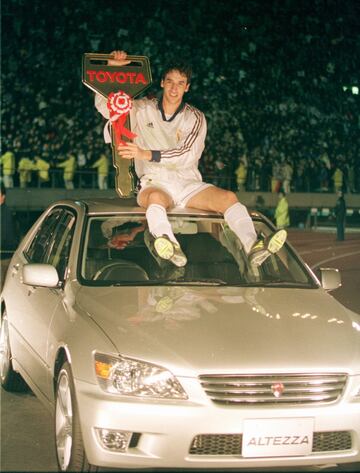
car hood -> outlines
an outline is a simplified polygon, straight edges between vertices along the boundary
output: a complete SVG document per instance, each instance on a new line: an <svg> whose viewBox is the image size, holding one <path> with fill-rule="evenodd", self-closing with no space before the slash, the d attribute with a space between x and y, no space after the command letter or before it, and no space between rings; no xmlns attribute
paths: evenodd
<svg viewBox="0 0 360 473"><path fill-rule="evenodd" d="M226 372L251 372L324 371L360 372L360 316L347 309L321 289L208 287L177 286L173 287L156 286L152 287L82 287L77 296L77 305L90 316L107 335L122 355L137 358L165 366L176 374L189 375L195 373Z"/></svg>

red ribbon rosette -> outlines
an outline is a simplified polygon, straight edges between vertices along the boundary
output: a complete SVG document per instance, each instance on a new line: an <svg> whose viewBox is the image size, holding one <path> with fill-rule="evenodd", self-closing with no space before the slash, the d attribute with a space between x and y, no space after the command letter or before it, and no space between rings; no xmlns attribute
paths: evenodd
<svg viewBox="0 0 360 473"><path fill-rule="evenodd" d="M116 93L111 92L108 96L107 106L110 112L110 121L114 130L115 140L117 146L121 144L125 144L121 137L124 136L130 139L134 139L137 135L133 133L125 127L125 123L128 115L132 107L132 101L130 96L123 91L120 91Z"/></svg>

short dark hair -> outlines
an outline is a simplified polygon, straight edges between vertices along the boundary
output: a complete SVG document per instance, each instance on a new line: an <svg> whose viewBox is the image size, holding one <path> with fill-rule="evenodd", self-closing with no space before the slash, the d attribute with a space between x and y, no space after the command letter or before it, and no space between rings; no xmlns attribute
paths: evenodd
<svg viewBox="0 0 360 473"><path fill-rule="evenodd" d="M6 195L6 188L3 182L1 182L1 193L2 195Z"/></svg>
<svg viewBox="0 0 360 473"><path fill-rule="evenodd" d="M170 62L163 70L161 77L161 80L164 80L167 74L172 71L174 70L178 71L182 75L186 76L188 84L190 84L192 75L192 68L188 63L182 62L177 62L173 61L175 62Z"/></svg>

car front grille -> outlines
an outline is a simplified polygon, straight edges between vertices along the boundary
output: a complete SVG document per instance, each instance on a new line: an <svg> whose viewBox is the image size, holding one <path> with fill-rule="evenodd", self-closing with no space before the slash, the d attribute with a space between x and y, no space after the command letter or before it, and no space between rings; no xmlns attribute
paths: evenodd
<svg viewBox="0 0 360 473"><path fill-rule="evenodd" d="M307 404L332 403L337 401L341 396L344 390L347 378L346 374L331 374L289 374L267 375L200 375L200 381L202 386L208 396L213 402L224 404L248 405L285 404Z"/></svg>
<svg viewBox="0 0 360 473"><path fill-rule="evenodd" d="M206 455L219 456L223 455L242 456L242 434L206 434L204 435L197 435L193 440L189 452L192 455ZM347 431L334 431L332 432L315 432L313 438L312 453L324 453L351 450L352 444L351 433Z"/></svg>

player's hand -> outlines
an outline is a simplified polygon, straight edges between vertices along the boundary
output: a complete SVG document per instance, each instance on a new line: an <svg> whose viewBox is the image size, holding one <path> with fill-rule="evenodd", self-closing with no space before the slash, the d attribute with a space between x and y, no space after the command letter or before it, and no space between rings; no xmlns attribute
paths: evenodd
<svg viewBox="0 0 360 473"><path fill-rule="evenodd" d="M152 156L151 151L142 149L135 144L133 143L128 142L128 143L121 145L119 145L117 149L120 156L121 157L125 159L129 159L146 160L150 161Z"/></svg>
<svg viewBox="0 0 360 473"><path fill-rule="evenodd" d="M113 57L112 59L108 59L108 65L111 66L123 66L128 64L132 61L131 60L127 60L127 54L125 51L119 50L115 50L117 51L112 51L111 54Z"/></svg>
<svg viewBox="0 0 360 473"><path fill-rule="evenodd" d="M132 229L127 233L120 233L112 237L110 241L108 243L108 247L116 249L121 250L125 249L135 238L138 233L144 231L145 229L145 225L143 224L138 227L136 227Z"/></svg>

